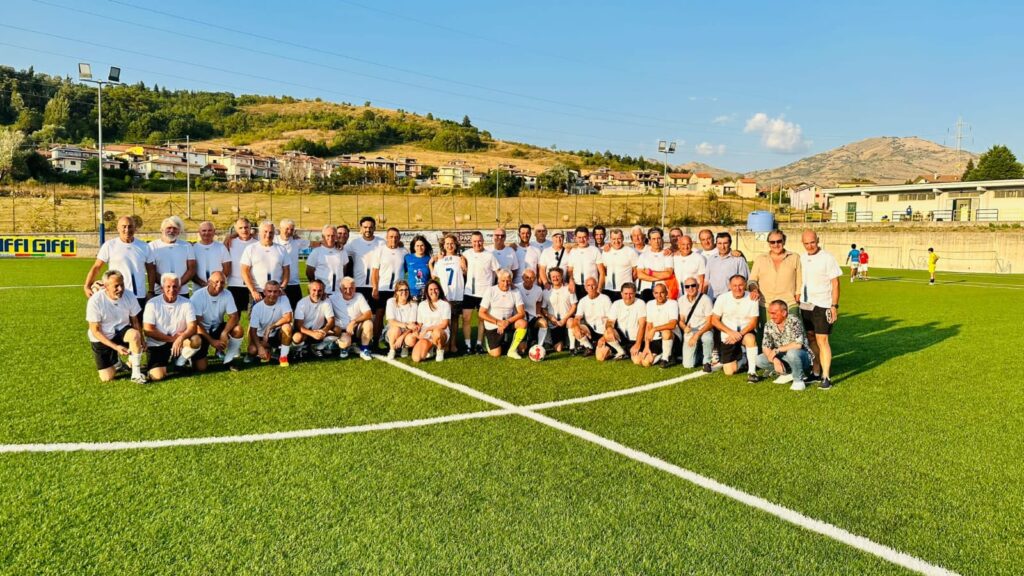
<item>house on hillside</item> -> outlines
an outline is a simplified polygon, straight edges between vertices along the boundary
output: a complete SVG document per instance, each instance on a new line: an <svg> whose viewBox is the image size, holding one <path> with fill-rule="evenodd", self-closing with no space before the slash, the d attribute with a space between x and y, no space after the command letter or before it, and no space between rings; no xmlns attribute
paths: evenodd
<svg viewBox="0 0 1024 576"><path fill-rule="evenodd" d="M706 172L694 173L690 181L690 188L696 192L703 193L712 189L714 182L712 174Z"/></svg>
<svg viewBox="0 0 1024 576"><path fill-rule="evenodd" d="M784 189L788 195L790 205L793 210L808 210L813 209L815 205L821 208L825 207L824 197L819 186L802 182Z"/></svg>
<svg viewBox="0 0 1024 576"><path fill-rule="evenodd" d="M324 159L306 154L299 151L291 150L278 159L281 178L285 180L297 181L320 180L328 178L332 172L332 168Z"/></svg>
<svg viewBox="0 0 1024 576"><path fill-rule="evenodd" d="M89 160L99 157L98 150L69 145L58 145L50 148L48 161L55 170L65 173L76 173L81 172L85 163ZM104 160L103 165L104 169L116 169L121 167L121 163L108 151L104 149Z"/></svg>
<svg viewBox="0 0 1024 576"><path fill-rule="evenodd" d="M931 175L920 175L911 180L910 184L931 184L940 183L957 182L961 181L961 175L949 174L940 174L936 173Z"/></svg>
<svg viewBox="0 0 1024 576"><path fill-rule="evenodd" d="M480 181L481 176L475 173L474 167L463 160L453 160L440 167L435 175L435 179L438 185L442 186L466 188Z"/></svg>
<svg viewBox="0 0 1024 576"><path fill-rule="evenodd" d="M750 178L741 178L736 181L736 193L738 197L749 199L758 197L757 183L756 179Z"/></svg>

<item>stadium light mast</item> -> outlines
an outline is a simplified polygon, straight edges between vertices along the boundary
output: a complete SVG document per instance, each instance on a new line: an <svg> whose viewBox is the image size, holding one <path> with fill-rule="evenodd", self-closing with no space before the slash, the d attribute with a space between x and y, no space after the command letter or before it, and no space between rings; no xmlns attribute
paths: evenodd
<svg viewBox="0 0 1024 576"><path fill-rule="evenodd" d="M675 153L677 144L673 141L660 140L658 143L658 151L664 154L665 159L664 164L663 188L661 214L661 227L665 228L668 185L667 174L669 163L668 156Z"/></svg>
<svg viewBox="0 0 1024 576"><path fill-rule="evenodd" d="M102 90L105 85L119 85L121 69L111 65L107 80L93 79L91 65L87 63L78 63L79 81L96 84L98 91L97 107L98 115L98 176L99 218L98 231L100 247L105 241L104 203L103 180L103 148L102 125Z"/></svg>

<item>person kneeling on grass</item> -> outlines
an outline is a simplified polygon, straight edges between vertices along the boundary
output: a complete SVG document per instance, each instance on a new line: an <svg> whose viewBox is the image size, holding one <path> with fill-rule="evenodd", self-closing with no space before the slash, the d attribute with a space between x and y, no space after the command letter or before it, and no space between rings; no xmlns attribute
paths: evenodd
<svg viewBox="0 0 1024 576"><path fill-rule="evenodd" d="M271 358L274 343L280 343L280 352L278 358L280 367L289 367L288 357L292 340L292 328L293 314L288 299L283 296L283 290L279 281L271 280L264 285L261 299L252 308L249 321L249 332L248 361L252 362L256 358L263 362L268 362Z"/></svg>
<svg viewBox="0 0 1024 576"><path fill-rule="evenodd" d="M755 334L759 317L758 302L751 299L746 291L747 283L743 275L737 274L730 278L728 285L729 291L717 297L712 312L712 325L720 331L719 354L724 374L731 375L737 373L740 368L739 364L745 351L748 371L748 383L757 383L760 379L756 374L757 346Z"/></svg>
<svg viewBox="0 0 1024 576"><path fill-rule="evenodd" d="M123 274L116 270L108 270L103 276L103 289L94 291L87 302L86 319L89 324L88 334L100 380L106 382L114 379L120 362L119 355L129 355L132 372L131 380L136 383L143 384L147 381L141 370L142 353L145 349L145 344L142 334L142 327L138 317L140 310L138 300L132 293L125 297L125 286Z"/></svg>
<svg viewBox="0 0 1024 576"><path fill-rule="evenodd" d="M445 298L442 286L437 279L430 279L423 290L423 296L417 310L417 319L420 326L412 352L412 360L417 363L427 358L431 350L436 350L436 361L441 363L444 359L446 344L449 340L452 314L450 305Z"/></svg>
<svg viewBox="0 0 1024 576"><path fill-rule="evenodd" d="M346 277L341 281L341 290L332 294L329 300L333 308L336 326L340 329L339 342L339 357L347 358L354 339L358 339L360 346L360 358L367 361L372 360L370 346L373 336L373 313L365 297L357 291L354 278Z"/></svg>
<svg viewBox="0 0 1024 576"><path fill-rule="evenodd" d="M801 319L788 313L788 306L784 300L773 300L768 307L769 322L765 325L762 347L763 352L757 358L757 367L765 370L772 369L780 376L774 381L781 384L792 382L791 390L800 391L805 389L804 375L811 369L811 358L807 341Z"/></svg>
<svg viewBox="0 0 1024 576"><path fill-rule="evenodd" d="M400 349L402 358L408 357L410 348L415 344L420 325L417 321L417 304L412 301L410 284L405 280L401 280L394 284L394 296L387 300L385 314L386 325L385 332L389 346L388 359L394 359Z"/></svg>
<svg viewBox="0 0 1024 576"><path fill-rule="evenodd" d="M615 353L611 360L621 360L630 358L635 365L642 365L642 358L643 336L646 331L646 304L637 298L636 285L632 282L625 282L621 287L621 298L613 303L610 308L603 337L599 340L595 356L599 362L605 361L614 349ZM617 238L613 231L613 239Z"/></svg>
<svg viewBox="0 0 1024 576"><path fill-rule="evenodd" d="M668 290L665 284L655 284L652 290L653 300L647 303L646 317L645 344L642 355L641 364L646 367L656 364L666 369L673 364L673 342L679 320L679 310L677 301L668 298Z"/></svg>
<svg viewBox="0 0 1024 576"><path fill-rule="evenodd" d="M173 273L165 273L160 278L161 296L152 298L147 302L143 315L143 323L149 353L148 376L151 381L163 380L167 375L167 368L171 358L184 356L186 361L199 351L200 341L196 334L196 316L191 302L180 294L180 284L178 276Z"/></svg>
<svg viewBox="0 0 1024 576"><path fill-rule="evenodd" d="M501 357L503 345L509 344L507 356L514 359L522 359L516 350L527 334L527 323L525 319L525 308L520 293L512 285L512 272L503 268L497 272L498 284L487 289L480 304L479 317L484 322L485 338L489 355L493 357Z"/></svg>
<svg viewBox="0 0 1024 576"><path fill-rule="evenodd" d="M611 301L609 297L599 291L597 278L587 277L584 281L584 286L586 293L577 303L576 320L573 327L576 339L582 346L583 350L582 355L586 357L594 355L596 342L604 334L611 307Z"/></svg>
<svg viewBox="0 0 1024 576"><path fill-rule="evenodd" d="M208 365L207 356L210 345L222 356L224 365L230 365L232 361L240 355L244 334L240 321L240 315L231 292L225 291L226 277L221 271L210 273L206 286L195 291L190 300L196 315L196 335L192 340L199 339L199 344L193 364L196 370L202 372L206 370ZM184 353L179 358L177 365L182 366L189 360Z"/></svg>
<svg viewBox="0 0 1024 576"><path fill-rule="evenodd" d="M299 300L294 313L294 326L292 340L293 345L297 346L297 356L301 357L305 354L307 341L312 345L312 354L316 357L322 357L326 349L338 340L340 330L336 328L334 311L325 294L326 290L325 284L320 280L314 280L308 283L309 292L308 296Z"/></svg>

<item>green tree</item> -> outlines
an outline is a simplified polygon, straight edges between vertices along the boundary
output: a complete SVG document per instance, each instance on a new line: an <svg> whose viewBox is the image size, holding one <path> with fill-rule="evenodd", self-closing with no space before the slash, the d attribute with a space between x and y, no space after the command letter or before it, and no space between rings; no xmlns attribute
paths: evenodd
<svg viewBox="0 0 1024 576"><path fill-rule="evenodd" d="M975 169L975 165L972 157L968 162L963 173L961 179L963 181L969 181L970 179L969 174Z"/></svg>
<svg viewBox="0 0 1024 576"><path fill-rule="evenodd" d="M12 175L17 159L21 153L21 146L25 138L24 133L10 128L0 128L0 182Z"/></svg>
<svg viewBox="0 0 1024 576"><path fill-rule="evenodd" d="M472 124L470 119L468 115L464 115L463 120L462 118L461 126L467 128L471 128Z"/></svg>
<svg viewBox="0 0 1024 576"><path fill-rule="evenodd" d="M977 166L969 172L967 180L972 181L1010 179L1019 179L1024 177L1024 169L1009 148L1003 145L994 145L980 157Z"/></svg>
<svg viewBox="0 0 1024 576"><path fill-rule="evenodd" d="M523 179L518 176L513 176L510 172L502 170L503 171L490 171L471 187L474 194L483 195L494 195L497 190L501 197L505 197L518 196L523 184Z"/></svg>
<svg viewBox="0 0 1024 576"><path fill-rule="evenodd" d="M70 116L70 104L69 99L65 90L61 89L54 97L50 99L46 105L43 117L43 126L53 126L62 128L66 128L68 124Z"/></svg>

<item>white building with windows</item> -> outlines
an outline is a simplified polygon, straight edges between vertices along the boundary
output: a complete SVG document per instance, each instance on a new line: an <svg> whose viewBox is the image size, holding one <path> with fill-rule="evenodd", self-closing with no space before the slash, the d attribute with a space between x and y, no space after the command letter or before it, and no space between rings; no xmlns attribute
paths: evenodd
<svg viewBox="0 0 1024 576"><path fill-rule="evenodd" d="M964 182L942 182L902 185L827 188L822 190L832 211L832 220L840 222L933 221L1024 221L1024 179Z"/></svg>

